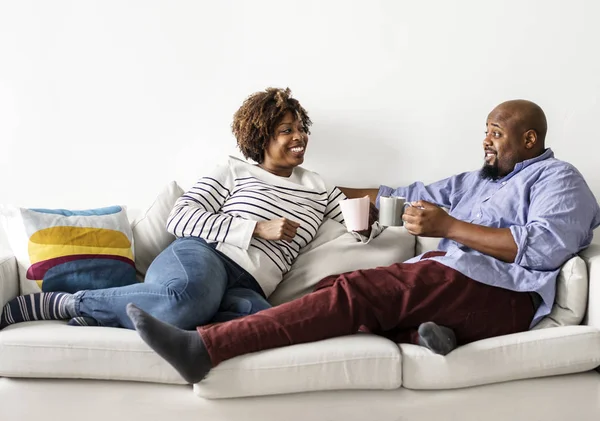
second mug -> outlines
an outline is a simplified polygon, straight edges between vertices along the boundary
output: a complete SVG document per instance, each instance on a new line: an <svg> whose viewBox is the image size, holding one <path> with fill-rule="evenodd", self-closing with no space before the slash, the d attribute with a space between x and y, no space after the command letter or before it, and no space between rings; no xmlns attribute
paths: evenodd
<svg viewBox="0 0 600 421"><path fill-rule="evenodd" d="M402 217L406 206L410 206L410 203L406 203L406 198L402 197L381 196L379 199L379 221L382 226L403 226L403 222Z"/></svg>

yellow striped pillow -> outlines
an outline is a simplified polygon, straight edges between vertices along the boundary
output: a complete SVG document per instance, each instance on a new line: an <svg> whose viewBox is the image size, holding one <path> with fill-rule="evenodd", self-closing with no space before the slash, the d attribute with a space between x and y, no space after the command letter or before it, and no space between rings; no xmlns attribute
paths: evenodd
<svg viewBox="0 0 600 421"><path fill-rule="evenodd" d="M41 291L56 291L73 292L85 289L96 289L127 285L136 282L133 248L133 237L125 208L120 206L114 206L105 208L77 211L58 209L35 209L15 208L9 218L7 229L10 243L19 264L21 283L21 290L24 294Z"/></svg>

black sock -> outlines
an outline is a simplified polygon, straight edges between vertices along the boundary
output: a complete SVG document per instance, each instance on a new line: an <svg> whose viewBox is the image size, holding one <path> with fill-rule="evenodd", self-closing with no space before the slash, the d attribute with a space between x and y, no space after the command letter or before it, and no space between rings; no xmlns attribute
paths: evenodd
<svg viewBox="0 0 600 421"><path fill-rule="evenodd" d="M423 346L440 355L446 355L457 347L456 338L453 330L443 326L439 326L433 322L427 322L421 324L418 329L419 339L419 345Z"/></svg>
<svg viewBox="0 0 600 421"><path fill-rule="evenodd" d="M193 384L201 381L212 368L212 364L207 350L199 334L195 331L186 331L158 320L148 314L131 303L127 305L127 313L140 337L158 354L176 369L186 381Z"/></svg>
<svg viewBox="0 0 600 421"><path fill-rule="evenodd" d="M67 320L76 316L74 295L60 292L44 292L22 296L19 296L8 302L3 309L0 319L0 330L11 324L36 320Z"/></svg>

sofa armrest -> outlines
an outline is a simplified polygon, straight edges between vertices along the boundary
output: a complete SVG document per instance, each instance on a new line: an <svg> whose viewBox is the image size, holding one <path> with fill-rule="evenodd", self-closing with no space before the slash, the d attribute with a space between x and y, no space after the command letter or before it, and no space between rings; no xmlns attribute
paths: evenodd
<svg viewBox="0 0 600 421"><path fill-rule="evenodd" d="M16 297L19 293L19 279L16 258L12 255L0 255L0 311L8 301Z"/></svg>
<svg viewBox="0 0 600 421"><path fill-rule="evenodd" d="M583 323L600 329L600 244L592 244L580 253L587 266L589 279L589 284L587 310Z"/></svg>

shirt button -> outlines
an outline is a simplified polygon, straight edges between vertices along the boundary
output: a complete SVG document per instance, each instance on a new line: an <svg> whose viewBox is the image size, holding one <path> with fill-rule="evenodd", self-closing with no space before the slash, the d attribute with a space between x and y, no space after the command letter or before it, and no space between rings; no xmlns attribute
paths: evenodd
<svg viewBox="0 0 600 421"><path fill-rule="evenodd" d="M481 213L478 213L476 216L478 219L481 218Z"/></svg>
<svg viewBox="0 0 600 421"><path fill-rule="evenodd" d="M505 181L500 184L503 186L507 184L508 183Z"/></svg>

